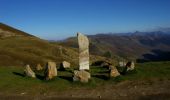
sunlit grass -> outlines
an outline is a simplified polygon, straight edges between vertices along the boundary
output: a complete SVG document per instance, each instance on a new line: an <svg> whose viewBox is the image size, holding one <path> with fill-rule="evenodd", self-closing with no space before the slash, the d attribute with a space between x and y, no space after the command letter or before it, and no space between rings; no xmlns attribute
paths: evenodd
<svg viewBox="0 0 170 100"><path fill-rule="evenodd" d="M74 88L94 88L100 86L109 84L113 84L128 80L132 81L135 80L144 80L156 78L159 79L170 79L170 62L151 62L149 63L137 64L135 70L131 72L129 72L124 75L114 78L109 78L109 70L106 68L99 67L95 66L92 66L90 72L92 77L89 83L85 83L75 82L72 81L73 73L73 69L69 69L64 71L58 71L58 77L54 78L53 80L47 81L43 79L44 75L44 71L36 71L36 74L40 76L39 77L34 79L35 78L24 77L23 72L24 68L20 67L0 67L0 90L4 92L4 93L13 92L19 93L22 92L27 92L33 94L39 93L42 94L47 93L53 91L62 91Z"/></svg>

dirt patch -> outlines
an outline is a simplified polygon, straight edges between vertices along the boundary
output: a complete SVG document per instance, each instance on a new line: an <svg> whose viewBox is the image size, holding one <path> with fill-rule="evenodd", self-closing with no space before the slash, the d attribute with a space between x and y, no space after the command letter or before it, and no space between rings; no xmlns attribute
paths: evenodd
<svg viewBox="0 0 170 100"><path fill-rule="evenodd" d="M170 100L170 80L158 80L152 79L154 80L149 80L141 81L143 80L133 81L127 81L121 82L117 84L103 85L103 86L92 89L82 88L73 88L69 90L63 91L50 92L46 94L37 95L31 96L33 95L23 94L15 94L15 93L11 95L9 94L5 94L1 93L0 96L1 100L99 100L97 99L104 100L146 100Z"/></svg>

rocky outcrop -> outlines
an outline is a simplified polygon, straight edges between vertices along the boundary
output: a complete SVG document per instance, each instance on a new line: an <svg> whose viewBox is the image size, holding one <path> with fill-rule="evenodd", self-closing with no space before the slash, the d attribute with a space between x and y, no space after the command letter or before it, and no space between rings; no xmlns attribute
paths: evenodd
<svg viewBox="0 0 170 100"><path fill-rule="evenodd" d="M35 73L33 72L29 65L26 65L25 68L24 72L26 76L34 78L36 77Z"/></svg>
<svg viewBox="0 0 170 100"><path fill-rule="evenodd" d="M49 80L55 77L56 75L57 77L57 72L56 63L54 62L49 62L46 64L45 73L45 79L48 80Z"/></svg>
<svg viewBox="0 0 170 100"><path fill-rule="evenodd" d="M120 75L120 74L115 66L111 65L109 66L110 72L110 77L116 77Z"/></svg>
<svg viewBox="0 0 170 100"><path fill-rule="evenodd" d="M78 42L79 48L79 70L89 70L89 41L87 37L87 36L84 35L80 33L77 33Z"/></svg>
<svg viewBox="0 0 170 100"><path fill-rule="evenodd" d="M74 73L73 81L79 81L83 83L87 83L91 77L89 72L82 70L81 71L75 70Z"/></svg>

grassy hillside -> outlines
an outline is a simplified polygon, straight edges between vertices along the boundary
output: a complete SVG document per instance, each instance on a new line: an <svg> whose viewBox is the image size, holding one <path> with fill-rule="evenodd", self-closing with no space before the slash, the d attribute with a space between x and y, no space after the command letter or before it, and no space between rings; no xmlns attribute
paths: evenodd
<svg viewBox="0 0 170 100"><path fill-rule="evenodd" d="M58 62L62 62L62 60L68 60L70 61L71 59L74 60L73 55L77 55L77 54L74 50L67 48L63 47L61 51L60 47L61 48L59 45L55 44L51 44L46 41L32 37L8 37L10 38L0 39L0 65L9 65L7 66L23 65L27 63L30 64L36 64L40 63L43 64L49 60L53 60Z"/></svg>
<svg viewBox="0 0 170 100"><path fill-rule="evenodd" d="M9 26L4 24L0 23L0 36L1 34L0 41L0 65L3 66L22 66L26 64L30 64L35 66L35 65L39 63L43 66L46 62L51 60L57 62L58 66L63 60L66 60L72 63L73 65L77 63L78 59L76 58L78 55L77 50L66 47L61 46L56 44L49 43L48 41L43 40L24 32Z"/></svg>
<svg viewBox="0 0 170 100"><path fill-rule="evenodd" d="M0 24L0 37L4 37L6 34L14 36L27 36L31 37L29 36L33 37L34 36L20 30L14 28L5 24L1 23Z"/></svg>
<svg viewBox="0 0 170 100"><path fill-rule="evenodd" d="M0 76L6 76L4 77L0 77L0 88L1 92L6 93L22 93L35 94L33 95L40 94L48 94L61 91L60 92L67 90L82 89L94 89L98 87L103 88L107 85L113 85L127 81L132 81L134 85L136 83L134 82L142 81L144 85L148 84L152 84L156 81L170 80L170 62L160 62L154 63L156 62L151 62L149 63L138 64L135 66L137 66L135 71L122 76L118 77L114 79L109 79L107 69L102 68L95 66L91 66L91 68L92 80L87 84L82 84L78 82L72 82L72 72L71 70L61 71L58 72L58 78L57 76L54 80L48 81L42 80L42 78L38 77L38 79L35 79L23 76L23 72L24 68L22 67L5 67L1 66L0 69ZM44 75L40 73L42 72L36 72L38 76L43 76Z"/></svg>

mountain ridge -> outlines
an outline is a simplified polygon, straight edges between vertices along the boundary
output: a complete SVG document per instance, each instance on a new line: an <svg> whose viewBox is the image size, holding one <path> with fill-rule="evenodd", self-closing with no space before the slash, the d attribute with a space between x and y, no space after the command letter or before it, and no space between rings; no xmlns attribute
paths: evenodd
<svg viewBox="0 0 170 100"><path fill-rule="evenodd" d="M88 35L90 42L90 50L92 54L103 56L109 52L113 55L119 56L119 57L132 60L135 60L143 57L143 55L148 53L152 53L152 51L156 50L169 51L170 49L170 33L168 32L157 31L151 32L141 32L137 31L133 33L121 34L114 34L108 33L110 34L104 34ZM61 42L61 44L71 47L77 48L76 38L72 37L67 39L66 40Z"/></svg>

